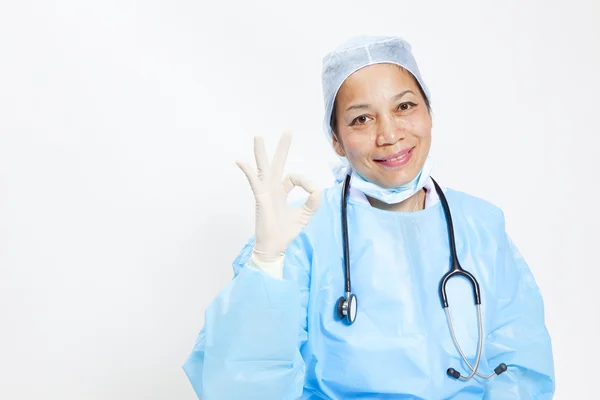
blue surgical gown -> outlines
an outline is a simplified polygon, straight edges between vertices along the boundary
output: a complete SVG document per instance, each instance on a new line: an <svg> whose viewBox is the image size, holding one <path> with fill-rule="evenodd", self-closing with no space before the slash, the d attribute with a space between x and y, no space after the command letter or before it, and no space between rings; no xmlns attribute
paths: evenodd
<svg viewBox="0 0 600 400"><path fill-rule="evenodd" d="M284 280L276 279L248 265L254 242L250 240L234 262L235 277L214 299L205 313L205 323L183 368L200 399L274 399L551 399L554 391L554 372L550 337L545 326L542 297L528 266L505 232L505 221L501 210L485 201L458 191L446 189L455 229L457 251L462 266L477 278L481 289L484 344L479 373L489 374L502 362L508 366L508 371L489 380L475 378L465 382L447 377L446 370L451 366L466 375L469 371L453 343L438 293L440 278L450 269L449 242L444 214L440 203L418 212L407 213L386 211L349 199L348 212L352 289L358 299L358 313L355 323L349 326L336 317L336 301L345 293L340 206L341 186L325 189L319 211L287 250L284 263ZM449 281L447 289L451 316L458 341L470 362L474 363L478 338L477 315L471 288L465 279L455 278Z"/></svg>

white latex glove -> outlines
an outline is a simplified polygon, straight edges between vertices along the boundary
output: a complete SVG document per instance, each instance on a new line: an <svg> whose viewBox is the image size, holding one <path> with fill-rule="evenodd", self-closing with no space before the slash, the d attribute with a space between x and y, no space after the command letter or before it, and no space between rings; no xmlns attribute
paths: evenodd
<svg viewBox="0 0 600 400"><path fill-rule="evenodd" d="M289 245L301 232L318 209L322 193L313 183L297 175L289 175L283 180L282 175L291 142L291 133L283 133L270 166L262 137L254 137L254 148L257 170L256 172L245 163L238 161L236 163L246 175L254 194L256 203L255 220L255 244L251 260L254 265L277 277L281 277L285 252ZM310 195L306 202L300 207L295 208L288 205L286 200L288 193L296 186L301 187Z"/></svg>

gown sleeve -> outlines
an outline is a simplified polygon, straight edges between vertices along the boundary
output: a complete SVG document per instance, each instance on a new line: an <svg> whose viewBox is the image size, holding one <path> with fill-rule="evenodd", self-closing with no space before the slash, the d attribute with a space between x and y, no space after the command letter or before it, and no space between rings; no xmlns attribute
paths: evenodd
<svg viewBox="0 0 600 400"><path fill-rule="evenodd" d="M247 265L255 242L252 237L234 262L234 278L212 301L205 313L205 320L194 347L183 367L199 399L205 400L224 399L251 399L272 400L295 399L302 395L304 383L305 365L300 352L301 347L307 340L307 313L310 271L308 243L301 233L287 249L284 264L283 279L278 279Z"/></svg>
<svg viewBox="0 0 600 400"><path fill-rule="evenodd" d="M484 400L531 399L552 399L555 388L554 368L550 335L545 327L543 301L540 291L528 266L510 238L504 233L499 248L497 269L495 276L498 296L490 332L486 339L486 347L489 363L492 368L503 362L509 367L506 372L487 381Z"/></svg>

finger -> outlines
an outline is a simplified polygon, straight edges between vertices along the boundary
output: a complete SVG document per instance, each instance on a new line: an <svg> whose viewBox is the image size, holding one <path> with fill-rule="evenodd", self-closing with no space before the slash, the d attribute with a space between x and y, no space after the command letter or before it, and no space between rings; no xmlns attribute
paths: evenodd
<svg viewBox="0 0 600 400"><path fill-rule="evenodd" d="M293 188L297 186L301 187L310 194L316 190L316 186L306 178L300 175L296 174L291 174L286 176L282 183L283 188L286 194L290 192ZM311 192L306 187L313 189Z"/></svg>
<svg viewBox="0 0 600 400"><path fill-rule="evenodd" d="M287 192L291 191L293 187L298 186L305 190L310 195L303 207L306 212L313 214L318 210L320 204L322 193L314 183L308 179L304 177L297 175L290 175L288 178L290 183L283 184Z"/></svg>
<svg viewBox="0 0 600 400"><path fill-rule="evenodd" d="M309 213L314 214L318 209L320 205L322 195L322 191L318 190L317 190L310 195L308 199L304 205L304 207Z"/></svg>
<svg viewBox="0 0 600 400"><path fill-rule="evenodd" d="M264 142L264 138L258 136L254 138L254 148L256 163L257 167L258 177L261 181L268 179L269 167L269 163L266 151Z"/></svg>
<svg viewBox="0 0 600 400"><path fill-rule="evenodd" d="M249 182L253 192L256 192L256 188L258 188L259 182L258 176L256 174L251 168L248 164L240 161L236 161L236 164L244 173Z"/></svg>
<svg viewBox="0 0 600 400"><path fill-rule="evenodd" d="M290 181L294 186L298 186L305 190L307 193L311 194L317 191L318 191L318 189L316 185L311 181L307 178L300 175L294 174L292 174L288 176Z"/></svg>
<svg viewBox="0 0 600 400"><path fill-rule="evenodd" d="M282 185L285 193L288 194L295 186L290 176L289 175L285 177L286 178L282 181Z"/></svg>
<svg viewBox="0 0 600 400"><path fill-rule="evenodd" d="M271 177L278 180L281 179L283 172L285 164L289 151L292 136L290 132L284 132L281 137L272 162L271 167Z"/></svg>

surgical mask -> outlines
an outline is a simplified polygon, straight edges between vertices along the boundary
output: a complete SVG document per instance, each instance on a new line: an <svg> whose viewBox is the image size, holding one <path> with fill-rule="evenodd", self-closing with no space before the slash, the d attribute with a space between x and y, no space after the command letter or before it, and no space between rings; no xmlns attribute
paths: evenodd
<svg viewBox="0 0 600 400"><path fill-rule="evenodd" d="M353 169L351 173L352 178L350 184L351 187L359 190L368 196L376 199L388 204L394 204L399 203L411 197L424 187L430 175L433 164L431 157L428 156L421 170L413 180L403 185L392 188L385 188L378 185L367 180L360 175Z"/></svg>

